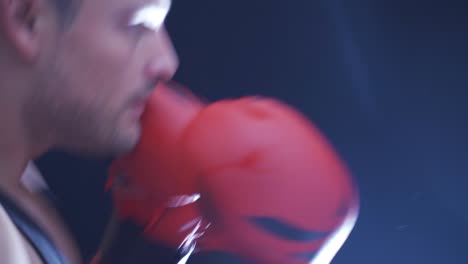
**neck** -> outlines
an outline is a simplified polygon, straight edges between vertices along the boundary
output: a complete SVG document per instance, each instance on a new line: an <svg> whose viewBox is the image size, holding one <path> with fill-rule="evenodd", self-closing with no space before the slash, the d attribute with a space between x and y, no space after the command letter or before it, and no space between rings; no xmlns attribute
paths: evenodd
<svg viewBox="0 0 468 264"><path fill-rule="evenodd" d="M0 186L7 187L13 187L19 185L21 177L29 161L36 158L47 150L46 144L38 142L38 138L34 138L28 125L26 118L29 118L23 114L22 104L19 104L12 92L8 92L15 90L8 88L16 86L4 86L0 83L0 104L2 107L0 114Z"/></svg>

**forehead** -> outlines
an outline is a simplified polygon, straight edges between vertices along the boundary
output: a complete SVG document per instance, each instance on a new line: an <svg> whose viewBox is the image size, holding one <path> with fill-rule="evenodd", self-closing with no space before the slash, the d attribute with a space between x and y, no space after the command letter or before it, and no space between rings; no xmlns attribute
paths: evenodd
<svg viewBox="0 0 468 264"><path fill-rule="evenodd" d="M169 0L139 0L131 1L127 0L122 2L128 2L127 5L128 7L133 9L135 11L141 11L142 9L146 10L151 9L158 9L156 8L163 9L169 9L173 1Z"/></svg>
<svg viewBox="0 0 468 264"><path fill-rule="evenodd" d="M156 30L162 26L171 6L172 2L171 0L82 0L82 4L78 15L80 18L76 21L75 25L80 28L86 28L90 30L95 27L96 24L105 25L109 25L109 23L117 23L120 25L142 25L150 29Z"/></svg>
<svg viewBox="0 0 468 264"><path fill-rule="evenodd" d="M109 14L113 14L125 12L129 13L134 12L138 12L144 9L169 9L172 3L172 0L82 0L82 11L85 13L90 13L103 15Z"/></svg>

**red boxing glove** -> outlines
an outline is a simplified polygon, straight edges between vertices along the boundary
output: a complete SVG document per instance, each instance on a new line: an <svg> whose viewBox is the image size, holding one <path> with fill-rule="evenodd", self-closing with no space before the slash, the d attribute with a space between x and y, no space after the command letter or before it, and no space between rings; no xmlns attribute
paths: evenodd
<svg viewBox="0 0 468 264"><path fill-rule="evenodd" d="M163 86L156 91L142 119L143 133L141 140L135 151L115 162L111 168L111 182L118 175L124 175L122 184L115 184L114 199L120 215L147 227L147 237L173 247L184 245L189 252L195 244L200 251L220 251L239 256L253 263L323 264L328 263L347 238L356 220L358 209L358 194L348 170L330 145L313 124L293 108L274 100L253 98L220 101L205 107L198 99L184 100Z"/></svg>
<svg viewBox="0 0 468 264"><path fill-rule="evenodd" d="M348 236L356 221L358 210L357 190L347 169L332 147L311 122L294 109L275 100L252 98L246 98L238 100L226 100L209 105L198 114L187 129L180 146L185 157L185 162L193 167L187 172L193 174L184 178L195 178L201 194L199 205L203 218L211 224L204 234L198 241L198 248L203 251L221 251L240 256L254 263L322 264L329 263Z"/></svg>
<svg viewBox="0 0 468 264"><path fill-rule="evenodd" d="M176 227L175 223L185 224L191 220L179 215L172 220L170 207L176 207L181 204L175 204L174 198L182 198L180 202L190 204L190 200L183 200L190 197L178 195L192 193L193 186L187 185L188 181L178 176L187 175L184 170L186 169L179 159L178 141L184 129L199 111L204 107L203 103L186 89L176 89L170 88L161 83L150 98L142 117L142 133L140 141L132 152L114 161L110 168L107 188L112 187L113 202L121 219L129 219L140 225L151 229L147 230L148 236L169 244L174 247L179 246L181 240L185 238L186 234L165 226L165 219L170 219L171 227ZM163 220L159 218L162 214L166 216ZM151 228L154 226L160 226L166 228ZM195 214L191 213L190 218Z"/></svg>

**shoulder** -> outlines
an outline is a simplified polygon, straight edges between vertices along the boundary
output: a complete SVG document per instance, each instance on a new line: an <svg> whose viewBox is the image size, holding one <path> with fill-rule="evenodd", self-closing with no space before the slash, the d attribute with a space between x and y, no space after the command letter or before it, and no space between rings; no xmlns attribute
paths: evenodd
<svg viewBox="0 0 468 264"><path fill-rule="evenodd" d="M31 263L29 256L29 251L27 245L24 240L22 236L15 226L11 220L9 216L0 204L0 234L2 234L0 237L0 263L8 263L27 264Z"/></svg>

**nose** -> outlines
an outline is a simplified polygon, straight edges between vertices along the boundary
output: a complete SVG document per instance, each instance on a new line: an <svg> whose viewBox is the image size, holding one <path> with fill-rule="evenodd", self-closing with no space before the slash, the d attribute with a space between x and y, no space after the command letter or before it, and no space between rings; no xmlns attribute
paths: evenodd
<svg viewBox="0 0 468 264"><path fill-rule="evenodd" d="M179 63L178 57L176 53L175 49L170 38L165 30L161 29L161 32L158 33L158 40L152 43L153 51L145 70L146 74L149 79L154 79L160 81L167 81L173 78L174 75L177 70Z"/></svg>

